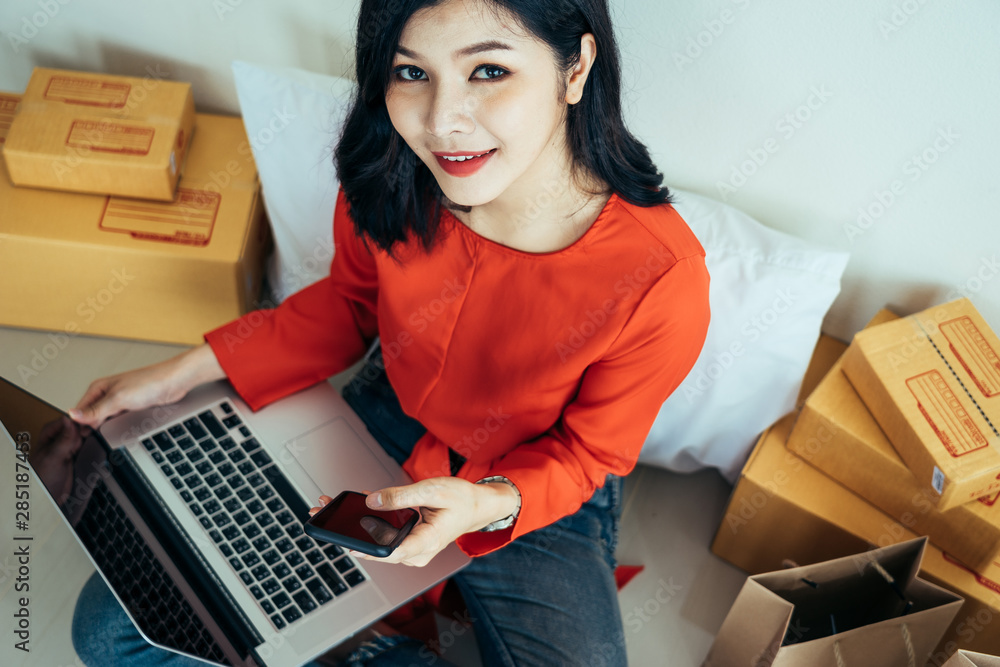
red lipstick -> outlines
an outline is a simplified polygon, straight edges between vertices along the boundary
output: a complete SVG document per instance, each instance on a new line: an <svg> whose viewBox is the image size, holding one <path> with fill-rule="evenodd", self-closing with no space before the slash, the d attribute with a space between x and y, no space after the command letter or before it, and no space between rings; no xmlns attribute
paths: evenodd
<svg viewBox="0 0 1000 667"><path fill-rule="evenodd" d="M473 175L483 167L495 153L496 148L489 151L481 153L469 152L434 152L438 162L442 169L450 175L458 177L465 177ZM460 161L449 160L445 157L466 157L467 159Z"/></svg>

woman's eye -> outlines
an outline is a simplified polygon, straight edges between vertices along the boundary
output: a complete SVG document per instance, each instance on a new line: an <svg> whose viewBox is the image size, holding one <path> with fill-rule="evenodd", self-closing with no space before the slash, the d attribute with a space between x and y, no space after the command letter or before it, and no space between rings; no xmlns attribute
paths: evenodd
<svg viewBox="0 0 1000 667"><path fill-rule="evenodd" d="M418 68L411 66L402 66L396 69L396 73L403 81L415 81L420 79L424 73L423 71Z"/></svg>
<svg viewBox="0 0 1000 667"><path fill-rule="evenodd" d="M481 77L475 76L472 78L487 79L496 79L501 78L507 74L507 71L498 66L490 65L484 65L476 69L476 73L482 72L486 75Z"/></svg>

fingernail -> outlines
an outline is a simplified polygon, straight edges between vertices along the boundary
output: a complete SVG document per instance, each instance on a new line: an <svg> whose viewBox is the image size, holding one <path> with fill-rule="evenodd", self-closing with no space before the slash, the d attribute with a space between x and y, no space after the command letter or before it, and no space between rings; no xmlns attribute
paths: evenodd
<svg viewBox="0 0 1000 667"><path fill-rule="evenodd" d="M82 414L79 410L73 409L69 409L68 413L71 418L75 420L79 420L82 416Z"/></svg>
<svg viewBox="0 0 1000 667"><path fill-rule="evenodd" d="M368 496L368 506L372 508L378 508L382 507L382 502L381 493L379 492Z"/></svg>

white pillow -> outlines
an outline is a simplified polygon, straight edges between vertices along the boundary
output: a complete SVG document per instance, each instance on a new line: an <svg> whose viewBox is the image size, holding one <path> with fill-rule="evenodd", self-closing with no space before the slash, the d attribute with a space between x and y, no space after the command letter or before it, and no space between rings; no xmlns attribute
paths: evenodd
<svg viewBox="0 0 1000 667"><path fill-rule="evenodd" d="M333 152L356 85L350 80L288 68L265 68L234 60L232 67L243 119L262 184L265 206L273 230L275 250L268 263L268 279L274 298L279 302L292 293L328 275L333 254L332 221L339 186L333 162Z"/></svg>
<svg viewBox="0 0 1000 667"><path fill-rule="evenodd" d="M840 290L840 281L849 253L829 250L766 227L735 208L699 195L673 189L675 207L706 249L706 264L711 277L710 292L711 320L704 348L692 371L662 407L641 452L639 461L683 472L714 466L732 483L737 477L758 434L794 407L801 382L818 339L823 318Z"/></svg>
<svg viewBox="0 0 1000 667"><path fill-rule="evenodd" d="M712 318L703 352L690 374L662 408L639 457L642 462L685 472L705 467L717 467L732 482L737 476L758 433L792 409L824 316L838 292L848 254L832 252L764 226L734 208L699 195L673 190L677 209L705 247L711 280L710 297ZM268 273L277 300L326 275L332 258L332 219L338 186L331 155L355 85L348 80L291 69L271 69L235 62L233 66L244 122L251 141L277 246Z"/></svg>

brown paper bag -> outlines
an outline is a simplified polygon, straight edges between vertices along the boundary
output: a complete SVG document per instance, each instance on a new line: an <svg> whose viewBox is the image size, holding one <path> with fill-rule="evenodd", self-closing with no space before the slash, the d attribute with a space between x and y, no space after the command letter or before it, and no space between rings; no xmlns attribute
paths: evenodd
<svg viewBox="0 0 1000 667"><path fill-rule="evenodd" d="M722 625L702 667L923 667L960 607L963 598L917 577L926 541L925 537L835 560L749 577Z"/></svg>
<svg viewBox="0 0 1000 667"><path fill-rule="evenodd" d="M1000 657L992 656L984 654L971 652L963 650L959 650L954 656L945 663L943 667L1000 667Z"/></svg>

